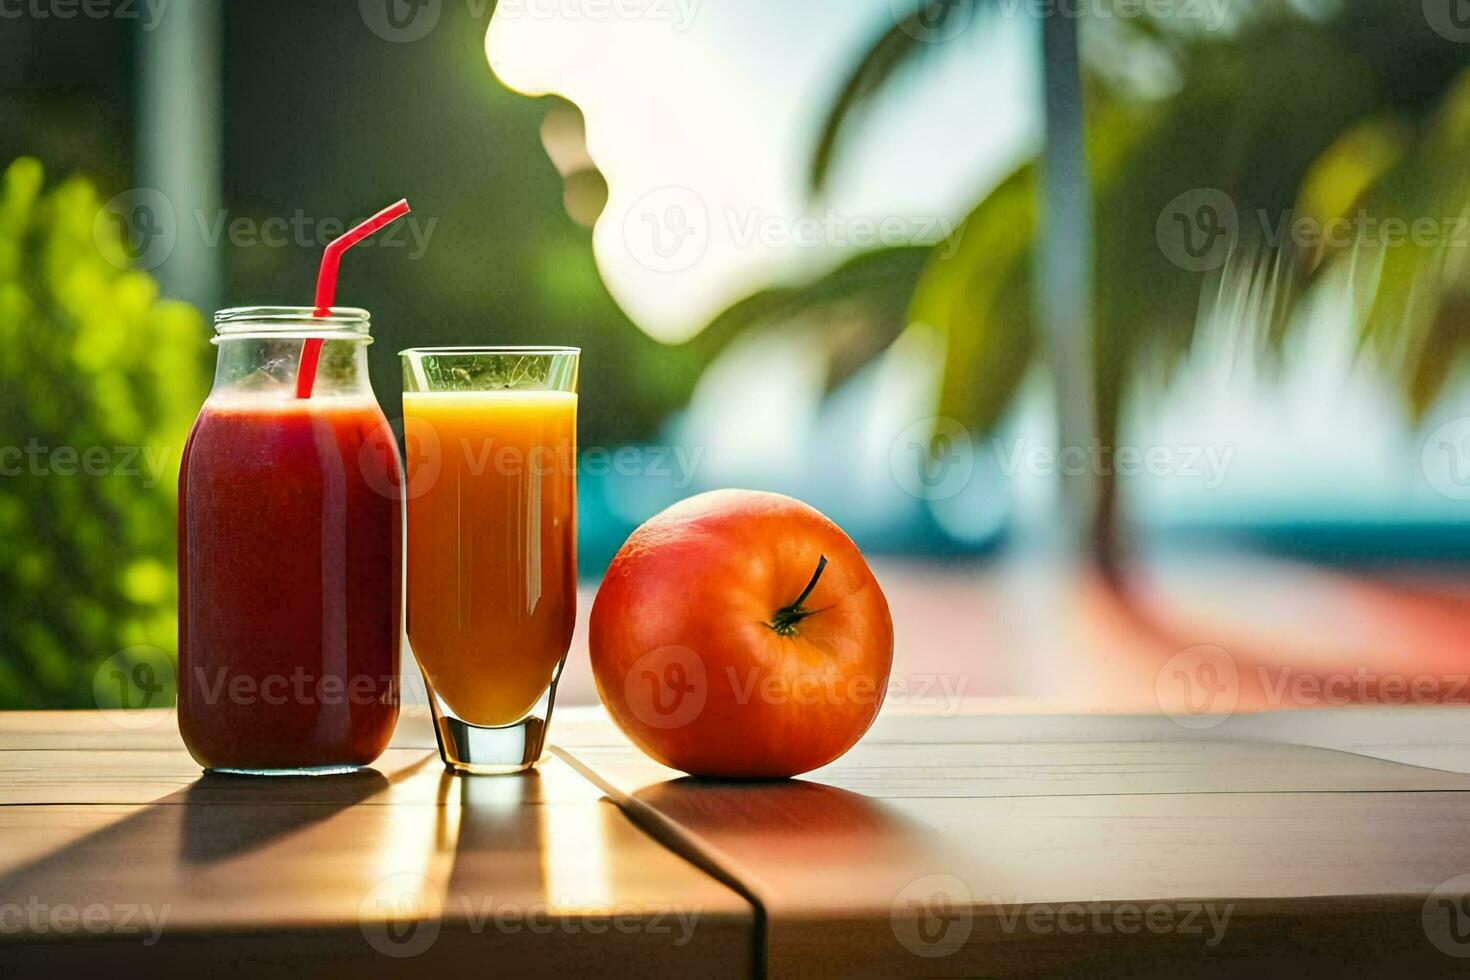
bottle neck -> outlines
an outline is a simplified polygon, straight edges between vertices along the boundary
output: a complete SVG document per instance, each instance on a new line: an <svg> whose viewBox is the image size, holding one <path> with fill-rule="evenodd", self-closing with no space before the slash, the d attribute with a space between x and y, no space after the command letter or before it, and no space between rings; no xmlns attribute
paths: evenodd
<svg viewBox="0 0 1470 980"><path fill-rule="evenodd" d="M308 336L269 336L217 337L218 354L211 399L294 400L303 347ZM373 398L369 380L366 337L340 337L324 337L312 395L313 399L336 399Z"/></svg>

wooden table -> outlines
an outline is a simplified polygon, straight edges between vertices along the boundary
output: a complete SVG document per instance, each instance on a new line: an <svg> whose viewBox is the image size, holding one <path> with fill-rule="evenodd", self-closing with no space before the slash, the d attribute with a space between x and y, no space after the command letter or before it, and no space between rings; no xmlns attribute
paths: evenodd
<svg viewBox="0 0 1470 980"><path fill-rule="evenodd" d="M804 780L773 784L703 783L681 778L637 753L595 708L560 712L553 725L554 748L534 776L463 779L444 775L423 715L409 713L383 760L358 776L284 781L203 778L182 748L167 712L116 721L98 712L0 715L0 974L94 967L125 976L188 967L199 973L434 976L437 970L475 969L477 975L919 976L1380 974L1407 966L1419 975L1464 974L1470 963L1470 776L1331 748L1334 737L1383 756L1470 768L1470 727L1447 709L1337 710L1211 732L1172 730L1165 718L1019 715L972 703L950 718L891 709L851 754ZM1312 746L1309 732L1343 733Z"/></svg>

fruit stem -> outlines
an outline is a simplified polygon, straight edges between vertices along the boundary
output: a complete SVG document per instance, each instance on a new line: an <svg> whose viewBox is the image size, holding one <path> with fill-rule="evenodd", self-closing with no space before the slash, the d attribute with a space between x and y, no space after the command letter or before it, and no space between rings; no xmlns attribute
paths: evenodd
<svg viewBox="0 0 1470 980"><path fill-rule="evenodd" d="M793 602L777 610L774 615L769 627L779 634L786 636L796 635L796 625L815 611L805 610L802 605L815 588L828 563L826 556L822 555L811 578L802 592Z"/></svg>

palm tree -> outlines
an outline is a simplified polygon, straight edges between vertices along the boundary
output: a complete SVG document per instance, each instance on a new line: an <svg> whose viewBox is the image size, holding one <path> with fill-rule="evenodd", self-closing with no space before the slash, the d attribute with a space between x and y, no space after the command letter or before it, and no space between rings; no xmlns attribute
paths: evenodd
<svg viewBox="0 0 1470 980"><path fill-rule="evenodd" d="M801 318L830 334L834 384L916 322L942 330L947 356L936 412L981 433L995 427L1031 366L1048 353L1060 396L1061 444L1118 445L1120 411L1143 378L1168 378L1202 326L1224 319L1263 358L1278 355L1306 300L1328 289L1350 301L1362 351L1400 379L1406 411L1418 421L1440 393L1470 343L1470 234L1463 221L1470 211L1470 48L1416 2L1365 0L1342 4L1296 0L1231 0L1217 29L1202 29L1182 1L1173 17L1043 19L1048 134L1041 154L984 194L946 249L916 246L866 252L806 287L763 290L728 309L694 342L709 354L742 333ZM876 37L832 100L811 159L811 190L818 196L879 92L940 45L927 43L957 18L996 16L1006 0L921 0L922 5ZM1121 499L1114 477L1069 491L1073 512L1089 514L1091 554L1109 575L1117 570ZM1338 229L1326 242L1299 230Z"/></svg>

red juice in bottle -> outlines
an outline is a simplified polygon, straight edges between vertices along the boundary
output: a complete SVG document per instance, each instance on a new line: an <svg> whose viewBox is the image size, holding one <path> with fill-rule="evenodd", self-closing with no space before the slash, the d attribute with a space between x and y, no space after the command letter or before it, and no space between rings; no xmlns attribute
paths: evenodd
<svg viewBox="0 0 1470 980"><path fill-rule="evenodd" d="M385 749L397 718L399 641L401 634L401 469L392 432L366 381L367 314L335 309L329 323L303 310L278 309L223 312L218 316L220 359L214 390L193 427L181 464L179 513L180 635L178 712L181 734L195 760L208 770L250 773L331 772L367 765ZM294 397L295 361L305 336L324 336L318 385L311 399Z"/></svg>

